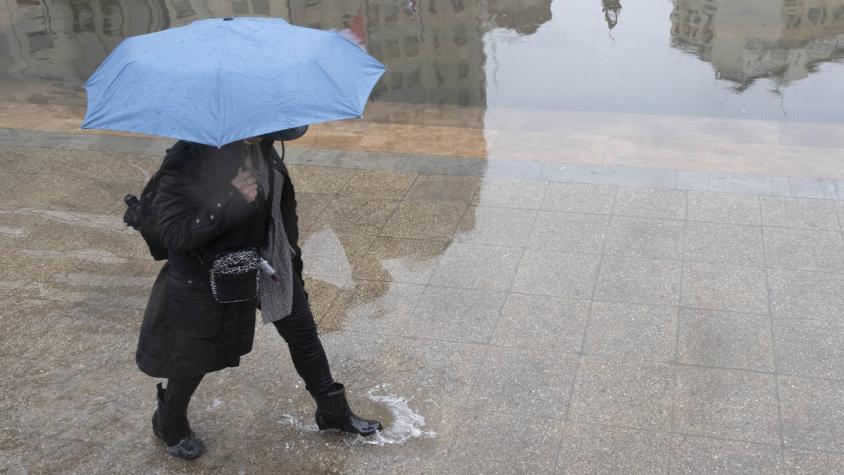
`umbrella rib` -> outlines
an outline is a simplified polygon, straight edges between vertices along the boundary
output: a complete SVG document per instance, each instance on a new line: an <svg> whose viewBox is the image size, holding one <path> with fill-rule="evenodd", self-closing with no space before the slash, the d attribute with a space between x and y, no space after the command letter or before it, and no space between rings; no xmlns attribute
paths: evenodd
<svg viewBox="0 0 844 475"><path fill-rule="evenodd" d="M216 138L219 147L223 145L223 131L225 126L224 113L223 115L222 81L221 74L222 72L220 67L218 67L217 72L217 107L219 118L219 123L218 134Z"/></svg>
<svg viewBox="0 0 844 475"><path fill-rule="evenodd" d="M319 61L312 59L311 61L317 65L325 74L335 87L337 89L344 94L346 100L351 102L355 108L358 108L358 104L356 99L349 96L349 94L334 78L325 68ZM356 110L352 112L357 116L357 112Z"/></svg>

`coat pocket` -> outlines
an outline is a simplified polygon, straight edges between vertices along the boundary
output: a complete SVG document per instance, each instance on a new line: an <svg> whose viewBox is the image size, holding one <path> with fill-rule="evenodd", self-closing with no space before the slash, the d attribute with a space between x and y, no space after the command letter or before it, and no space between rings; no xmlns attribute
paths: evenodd
<svg viewBox="0 0 844 475"><path fill-rule="evenodd" d="M171 275L168 280L168 292L166 313L168 322L176 331L186 336L198 338L210 338L218 335L221 329L224 315L224 309L222 305L216 302L211 294L209 284L196 280L179 278Z"/></svg>

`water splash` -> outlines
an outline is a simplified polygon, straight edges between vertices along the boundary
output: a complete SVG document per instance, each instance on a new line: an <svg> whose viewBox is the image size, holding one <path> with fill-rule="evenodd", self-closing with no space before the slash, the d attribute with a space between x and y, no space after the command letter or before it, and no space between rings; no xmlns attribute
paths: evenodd
<svg viewBox="0 0 844 475"><path fill-rule="evenodd" d="M316 423L307 424L292 415L288 414L284 414L279 422L280 423L291 427L302 432L319 432L319 429Z"/></svg>
<svg viewBox="0 0 844 475"><path fill-rule="evenodd" d="M380 385L368 391L368 396L372 401L385 405L393 416L392 424L379 433L367 438L359 437L349 442L358 445L377 445L381 446L388 445L403 444L412 438L436 438L436 432L423 430L426 424L425 417L409 408L407 399L391 394L376 394L387 389L388 385Z"/></svg>
<svg viewBox="0 0 844 475"><path fill-rule="evenodd" d="M368 390L369 399L386 407L392 415L392 423L382 431L368 437L354 437L346 439L345 443L351 446L368 445L401 445L414 438L436 438L436 432L423 430L426 424L425 417L409 408L408 399L392 394L382 393L389 385L380 385ZM279 422L302 432L319 432L318 426L314 423L306 423L290 414L284 414Z"/></svg>

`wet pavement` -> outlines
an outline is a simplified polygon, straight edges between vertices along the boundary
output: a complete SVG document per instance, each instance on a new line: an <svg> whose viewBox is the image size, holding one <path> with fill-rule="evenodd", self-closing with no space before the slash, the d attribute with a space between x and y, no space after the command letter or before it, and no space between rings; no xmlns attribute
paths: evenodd
<svg viewBox="0 0 844 475"><path fill-rule="evenodd" d="M123 194L141 189L167 141L85 134L65 134L6 129L0 145L3 332L2 464L13 472L338 472L482 473L591 472L749 472L830 473L844 467L844 369L840 363L844 339L844 238L840 181L620 167L594 167L566 175L564 166L472 168L479 159L291 147L287 156L298 192L308 289L336 378L349 386L355 408L383 419L388 428L381 438L369 441L316 431L311 403L286 354L286 347L272 328L259 326L255 348L240 367L213 374L201 385L191 408L192 425L207 440L210 453L193 463L167 460L147 427L154 402L154 381L135 369L133 354L145 300L159 264L148 258L141 239L120 222Z"/></svg>
<svg viewBox="0 0 844 475"><path fill-rule="evenodd" d="M844 117L844 3L840 1L676 0L652 3L531 1L73 0L0 0L0 366L0 473L212 473L842 473L844 466ZM145 301L160 264L151 260L140 237L122 224L123 195L139 192L172 141L126 134L79 132L85 101L82 83L123 37L189 23L198 18L232 15L281 16L297 24L340 31L389 66L361 120L321 124L286 149L297 193L307 288L336 379L347 384L354 408L385 421L386 432L370 440L317 432L311 402L275 329L258 325L255 348L239 367L206 377L191 406L191 423L208 444L209 454L191 463L168 459L150 431L155 381L137 371L133 355Z"/></svg>

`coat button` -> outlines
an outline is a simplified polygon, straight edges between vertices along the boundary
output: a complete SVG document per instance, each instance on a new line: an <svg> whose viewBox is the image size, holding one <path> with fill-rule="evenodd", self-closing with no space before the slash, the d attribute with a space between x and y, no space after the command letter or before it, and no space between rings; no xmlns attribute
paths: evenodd
<svg viewBox="0 0 844 475"><path fill-rule="evenodd" d="M221 207L221 203L218 202L216 205L219 209Z"/></svg>
<svg viewBox="0 0 844 475"><path fill-rule="evenodd" d="M187 280L187 284L189 284L189 285L193 283L193 281L191 280Z"/></svg>
<svg viewBox="0 0 844 475"><path fill-rule="evenodd" d="M196 219L195 223L196 221L196 223L200 223L200 219Z"/></svg>
<svg viewBox="0 0 844 475"><path fill-rule="evenodd" d="M214 214L210 215L210 219L213 220L214 219L214 215L212 215Z"/></svg>

